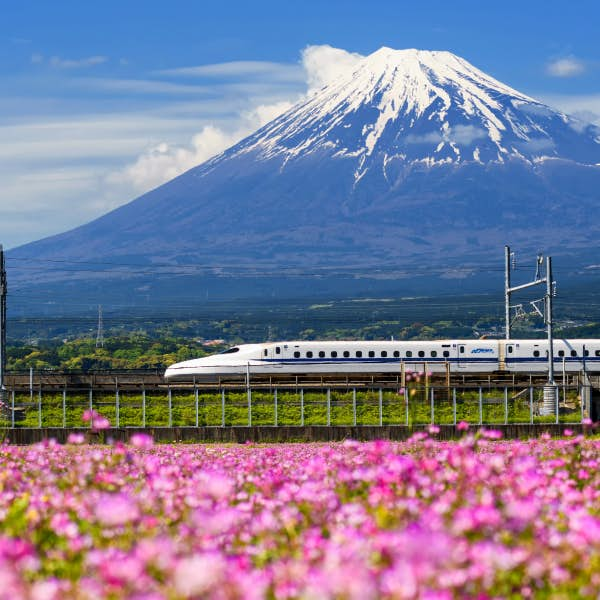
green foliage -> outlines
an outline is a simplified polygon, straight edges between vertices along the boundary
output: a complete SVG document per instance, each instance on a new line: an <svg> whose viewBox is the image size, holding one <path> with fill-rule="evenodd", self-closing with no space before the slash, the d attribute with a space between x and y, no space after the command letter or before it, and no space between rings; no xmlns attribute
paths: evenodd
<svg viewBox="0 0 600 600"><path fill-rule="evenodd" d="M96 348L95 340L80 338L72 340L53 340L34 346L23 343L15 343L8 346L8 360L7 365L9 370L19 370L33 368L37 370L54 368L55 369L81 371L100 369L130 369L163 368L173 363L203 356L216 350L212 348L209 353L199 344L190 340L171 337L156 339L147 335L138 333L130 335L106 338L104 347Z"/></svg>

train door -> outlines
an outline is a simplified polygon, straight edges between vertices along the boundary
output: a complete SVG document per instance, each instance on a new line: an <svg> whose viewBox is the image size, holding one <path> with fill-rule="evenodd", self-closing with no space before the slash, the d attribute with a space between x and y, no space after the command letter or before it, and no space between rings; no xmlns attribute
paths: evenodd
<svg viewBox="0 0 600 600"><path fill-rule="evenodd" d="M466 345L463 343L459 343L456 345L457 351L457 366L458 370L468 369L468 361L466 351Z"/></svg>
<svg viewBox="0 0 600 600"><path fill-rule="evenodd" d="M282 347L278 345L271 347L272 358L275 359L270 365L275 369L280 369L283 367L282 356Z"/></svg>

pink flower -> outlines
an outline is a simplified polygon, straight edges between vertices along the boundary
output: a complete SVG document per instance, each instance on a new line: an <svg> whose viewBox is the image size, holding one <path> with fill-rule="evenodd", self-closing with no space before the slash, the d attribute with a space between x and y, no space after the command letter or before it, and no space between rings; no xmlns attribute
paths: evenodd
<svg viewBox="0 0 600 600"><path fill-rule="evenodd" d="M84 443L85 441L85 435L82 433L70 433L67 439L67 443L70 444L79 445Z"/></svg>
<svg viewBox="0 0 600 600"><path fill-rule="evenodd" d="M92 431L96 431L108 429L110 428L110 421L105 417L96 411L92 409L88 409L83 412L82 419L85 422L89 422L91 427Z"/></svg>
<svg viewBox="0 0 600 600"><path fill-rule="evenodd" d="M456 426L457 430L460 431L466 431L469 429L469 425L468 423L464 421L460 421Z"/></svg>
<svg viewBox="0 0 600 600"><path fill-rule="evenodd" d="M103 524L107 526L120 526L129 523L138 519L139 515L139 509L135 501L129 496L120 492L119 494L103 494L96 503L94 511L97 519Z"/></svg>
<svg viewBox="0 0 600 600"><path fill-rule="evenodd" d="M500 439L503 437L503 433L501 431L497 430L483 430L482 433L482 437L486 438L487 439Z"/></svg>
<svg viewBox="0 0 600 600"><path fill-rule="evenodd" d="M154 444L152 436L147 434L141 433L136 433L131 436L130 441L131 445L135 447L144 449L148 449L152 448Z"/></svg>
<svg viewBox="0 0 600 600"><path fill-rule="evenodd" d="M225 563L223 558L219 554L213 553L190 556L179 560L175 567L174 576L174 586L177 593L185 597L194 597L208 595L210 590L215 588L219 585L225 585L227 582L221 582L225 568Z"/></svg>

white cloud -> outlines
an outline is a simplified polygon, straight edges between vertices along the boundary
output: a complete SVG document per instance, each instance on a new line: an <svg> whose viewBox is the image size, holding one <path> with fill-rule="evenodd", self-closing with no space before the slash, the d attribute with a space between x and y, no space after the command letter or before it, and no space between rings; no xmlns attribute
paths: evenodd
<svg viewBox="0 0 600 600"><path fill-rule="evenodd" d="M302 64L306 72L306 76L309 93L318 90L332 82L339 77L349 75L364 56L341 49L332 47L328 45L313 45L305 48L302 53Z"/></svg>
<svg viewBox="0 0 600 600"><path fill-rule="evenodd" d="M519 145L524 151L531 152L542 152L554 149L555 145L552 139L548 138L534 138Z"/></svg>
<svg viewBox="0 0 600 600"><path fill-rule="evenodd" d="M585 122L600 125L600 94L574 95L566 95L548 95L544 97L544 101L549 105L557 108L567 114L575 117Z"/></svg>
<svg viewBox="0 0 600 600"><path fill-rule="evenodd" d="M573 77L581 74L586 70L583 62L573 56L567 57L555 60L547 64L546 71L549 75L556 77Z"/></svg>
<svg viewBox="0 0 600 600"><path fill-rule="evenodd" d="M211 90L206 86L182 84L158 80L140 79L125 79L90 77L81 78L69 83L70 87L81 89L120 93L151 94L177 95L186 94L207 95L211 94Z"/></svg>
<svg viewBox="0 0 600 600"><path fill-rule="evenodd" d="M471 125L458 125L454 127L444 130L428 132L422 135L417 135L409 134L405 139L406 143L411 144L429 143L436 144L442 142L455 143L467 146L478 139L486 138L487 134L485 130Z"/></svg>
<svg viewBox="0 0 600 600"><path fill-rule="evenodd" d="M213 124L207 124L185 144L174 144L163 141L152 146L141 154L133 163L107 176L107 181L113 184L130 185L135 192L140 193L154 188L198 165L226 149L291 108L293 101L302 98L296 94L295 98L257 105L250 110L240 112L229 128L218 127ZM302 67L304 71L307 93L311 93L342 76L349 75L363 56L326 45L306 47L302 53ZM201 76L247 75L248 73L273 75L277 70L295 69L294 65L253 61L237 61L233 62L169 70L165 72L170 75L179 74ZM256 93L264 92L264 85L260 80L253 89L243 83L222 86L229 89L234 88L247 93L252 89ZM475 135L471 128L458 126L453 134L461 144L466 137Z"/></svg>
<svg viewBox="0 0 600 600"><path fill-rule="evenodd" d="M52 67L62 69L72 69L89 67L99 65L107 62L108 58L105 56L96 55L98 56L92 56L79 59L64 59L57 56L53 56L49 59L49 63Z"/></svg>
<svg viewBox="0 0 600 600"><path fill-rule="evenodd" d="M135 191L141 193L156 187L215 156L284 112L293 105L289 102L279 102L269 105L261 105L243 114L236 128L230 131L211 125L204 126L200 132L194 135L189 143L185 145L171 144L164 142L155 145L139 156L135 162L107 177L108 183L130 185Z"/></svg>
<svg viewBox="0 0 600 600"><path fill-rule="evenodd" d="M304 75L301 66L288 63L282 63L266 61L233 61L228 62L177 68L158 71L158 75L198 77L216 77L220 78L229 77L239 78L244 77L259 77L263 80L292 81L299 82L304 81Z"/></svg>
<svg viewBox="0 0 600 600"><path fill-rule="evenodd" d="M199 164L235 143L239 137L237 132L229 134L214 126L208 125L193 137L189 145L172 145L165 142L161 142L140 155L134 163L117 172L108 175L107 182L111 184L123 184L130 185L136 192L145 192L158 186Z"/></svg>

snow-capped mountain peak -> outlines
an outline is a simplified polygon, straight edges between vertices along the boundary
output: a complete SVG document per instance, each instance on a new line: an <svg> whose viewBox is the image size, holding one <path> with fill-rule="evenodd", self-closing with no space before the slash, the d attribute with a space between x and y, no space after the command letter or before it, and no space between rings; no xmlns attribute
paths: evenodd
<svg viewBox="0 0 600 600"><path fill-rule="evenodd" d="M399 50L383 47L358 62L350 74L342 76L294 107L233 149L233 152L256 152L265 159L281 155L285 163L310 153L323 152L335 157L351 159L356 162L355 177L357 181L374 165L384 165L391 160L436 164L474 162L478 163L501 162L513 158L534 162L546 157L562 158L592 164L596 163L600 154L598 132L581 126L565 115L502 83L478 69L465 60L447 51Z"/></svg>

